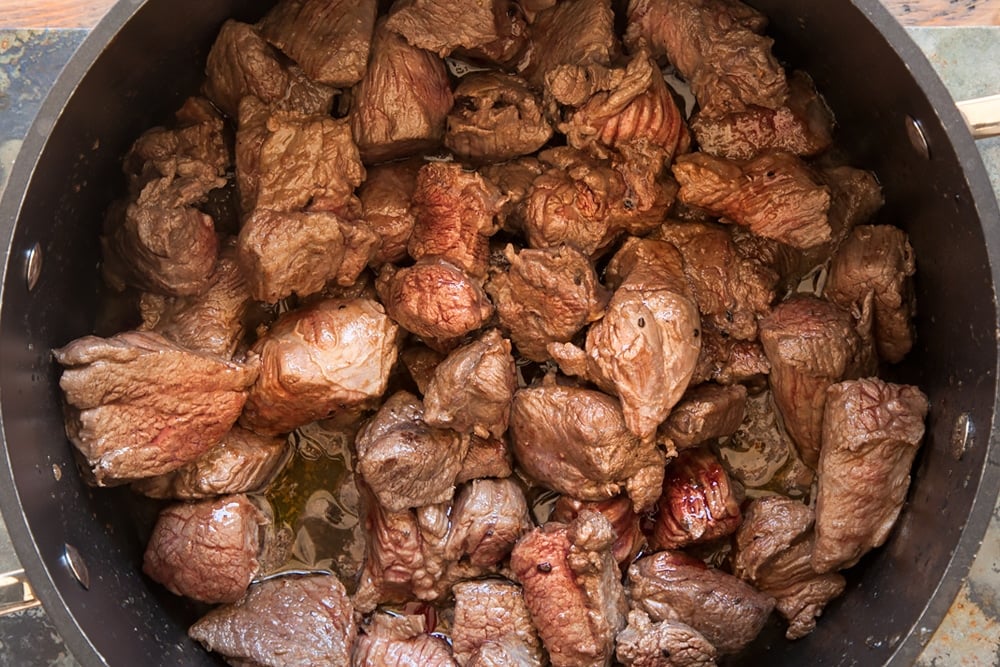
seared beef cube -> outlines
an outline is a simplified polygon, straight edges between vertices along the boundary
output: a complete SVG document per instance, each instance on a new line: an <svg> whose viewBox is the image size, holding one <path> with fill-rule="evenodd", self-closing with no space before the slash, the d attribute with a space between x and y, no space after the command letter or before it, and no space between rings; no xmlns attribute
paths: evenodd
<svg viewBox="0 0 1000 667"><path fill-rule="evenodd" d="M510 343L494 328L467 345L457 349L438 365L425 393L425 421L432 426L451 429L464 434L473 433L482 438L490 437L499 438L507 431L511 401L517 386L515 365Z"/></svg>
<svg viewBox="0 0 1000 667"><path fill-rule="evenodd" d="M187 350L152 332L126 332L107 339L87 335L53 352L55 358L65 369L59 381L68 406L66 420L67 435L91 466L96 485L109 485L167 473L197 459L225 436L241 413L250 387L259 373L254 357L246 365ZM172 418L184 414L183 421Z"/></svg>
<svg viewBox="0 0 1000 667"><path fill-rule="evenodd" d="M770 312L779 276L775 271L760 261L742 256L726 227L713 223L667 221L656 233L657 237L674 245L680 252L684 260L684 273L690 282L703 320L720 332L740 340L753 340L757 338L758 327L757 320Z"/></svg>
<svg viewBox="0 0 1000 667"><path fill-rule="evenodd" d="M385 26L403 36L411 45L433 52L444 58L456 51L487 57L501 64L514 59L524 47L526 40L526 24L518 14L515 3L509 0L398 0L392 7Z"/></svg>
<svg viewBox="0 0 1000 667"><path fill-rule="evenodd" d="M169 506L160 513L144 554L143 571L173 593L208 603L230 603L242 598L251 581L259 573L260 527L267 521L264 515L245 495L235 495L194 503L185 503Z"/></svg>
<svg viewBox="0 0 1000 667"><path fill-rule="evenodd" d="M513 453L526 476L547 487L577 499L598 501L609 499L625 489L638 511L648 509L659 495L663 472L663 458L652 439L644 442L628 429L618 401L595 390L550 385L518 390L515 394L511 414L510 430Z"/></svg>
<svg viewBox="0 0 1000 667"><path fill-rule="evenodd" d="M734 561L734 574L752 583L760 590L777 598L776 610L790 623L785 635L789 639L798 639L808 634L815 628L816 620L828 602L842 593L847 582L838 574L817 574L812 568L810 562L815 540L813 532L814 514L812 509L800 502L780 496L769 496L753 500L747 509L745 519L736 536L737 551Z"/></svg>
<svg viewBox="0 0 1000 667"><path fill-rule="evenodd" d="M786 103L776 108L750 105L741 110L715 115L699 113L692 118L691 128L698 142L699 149L713 155L730 159L749 160L759 153L771 149L783 150L803 157L816 155L831 147L832 140L833 117L825 102L817 92L811 78L803 72L795 71L789 78L789 95Z"/></svg>
<svg viewBox="0 0 1000 667"><path fill-rule="evenodd" d="M294 665L313 667L348 664L357 633L354 612L343 585L335 576L325 575L296 576L287 575L259 583L251 587L245 598L234 604L221 607L209 612L189 629L188 634L211 650L219 652L235 663L275 667Z"/></svg>
<svg viewBox="0 0 1000 667"><path fill-rule="evenodd" d="M499 162L535 152L548 142L554 131L545 117L540 100L521 77L499 72L477 72L464 76L454 92L455 104L448 118L444 144L462 159L477 162Z"/></svg>
<svg viewBox="0 0 1000 667"><path fill-rule="evenodd" d="M142 294L139 305L142 321L141 329L154 331L192 350L204 352L226 358L232 358L244 335L244 318L251 300L251 295L246 281L237 261L235 247L228 243L222 250L206 290L198 296L170 297L149 293Z"/></svg>
<svg viewBox="0 0 1000 667"><path fill-rule="evenodd" d="M194 461L170 473L156 477L140 480L132 484L133 490L153 498L187 500L207 498L218 495L255 492L273 478L279 467L288 459L289 447L286 439L258 435L236 426L218 443Z"/></svg>
<svg viewBox="0 0 1000 667"><path fill-rule="evenodd" d="M656 56L665 55L689 84L702 110L713 114L743 110L748 104L775 109L784 104L789 93L785 73L770 51L774 40L761 35L766 25L766 18L758 11L736 0L678 0L667 2L652 0L630 0L628 10L628 27L624 41L632 52L646 47Z"/></svg>
<svg viewBox="0 0 1000 667"><path fill-rule="evenodd" d="M740 525L741 515L735 490L725 470L712 453L704 448L685 450L669 463L664 474L663 493L659 499L651 539L651 546L655 549L676 549L699 543L708 542L733 533Z"/></svg>
<svg viewBox="0 0 1000 667"><path fill-rule="evenodd" d="M695 368L700 350L700 317L684 275L682 257L672 245L661 241L632 238L616 253L607 270L610 282L621 282L610 301L604 318L592 325L588 331L585 351L571 344L552 343L547 349L565 373L590 379L604 390L619 396L627 427L641 439L650 439L687 388Z"/></svg>
<svg viewBox="0 0 1000 667"><path fill-rule="evenodd" d="M462 468L456 477L456 484L460 484L471 480L483 478L506 478L512 474L512 461L506 440L502 438L492 438L486 439L472 436L469 449L462 464Z"/></svg>
<svg viewBox="0 0 1000 667"><path fill-rule="evenodd" d="M335 210L348 204L355 189L365 179L365 172L347 120L338 120L322 114L310 115L289 111L262 112L253 97L241 101L237 154L237 173L241 199L245 213L258 209L285 212L299 211L308 207L312 210Z"/></svg>
<svg viewBox="0 0 1000 667"><path fill-rule="evenodd" d="M832 245L817 259L816 264L826 261L845 240L856 226L870 220L884 204L884 197L879 183L875 175L871 172L846 166L823 169L820 174L824 181L830 188L832 199L829 218L833 231Z"/></svg>
<svg viewBox="0 0 1000 667"><path fill-rule="evenodd" d="M466 667L541 667L544 663L538 658L513 635L506 635L502 640L490 640L481 644L466 663Z"/></svg>
<svg viewBox="0 0 1000 667"><path fill-rule="evenodd" d="M607 500L586 502L574 499L569 496L560 496L551 513L550 520L568 524L586 510L600 513L611 523L615 536L612 552L618 565L626 565L632 561L645 544L645 538L640 528L639 515L633 509L633 505L627 495L623 494Z"/></svg>
<svg viewBox="0 0 1000 667"><path fill-rule="evenodd" d="M483 326L493 313L493 307L479 283L458 267L442 259L434 258L417 261L413 266L400 269L388 266L379 274L377 285L378 293L389 315L405 329L423 338L424 342L435 348L448 349L461 337Z"/></svg>
<svg viewBox="0 0 1000 667"><path fill-rule="evenodd" d="M439 352L419 343L409 343L400 351L399 356L402 362L421 395L425 394L436 368L447 357L444 353Z"/></svg>
<svg viewBox="0 0 1000 667"><path fill-rule="evenodd" d="M493 274L485 287L496 305L501 325L508 331L520 355L535 361L545 361L548 357L547 346L551 343L569 342L585 325L598 319L604 314L610 294L600 283L592 263L587 257L571 246L559 246L537 250L526 249L516 253L509 244L503 254L509 264L507 270Z"/></svg>
<svg viewBox="0 0 1000 667"><path fill-rule="evenodd" d="M320 211L286 212L257 208L246 220L239 234L239 259L254 299L273 304L293 294L303 297L322 292L329 281L345 286L353 284L378 247L379 239L364 221L349 222L334 213Z"/></svg>
<svg viewBox="0 0 1000 667"><path fill-rule="evenodd" d="M742 385L722 386L705 383L689 389L658 430L658 439L667 440L677 449L686 449L717 438L730 436L736 431L744 420L747 397L747 389Z"/></svg>
<svg viewBox="0 0 1000 667"><path fill-rule="evenodd" d="M774 599L760 592L736 577L717 569L707 567L702 561L680 552L662 551L636 561L629 569L628 575L630 596L633 607L646 613L654 621L670 620L685 623L700 633L722 654L736 653L744 648L759 634L775 604Z"/></svg>
<svg viewBox="0 0 1000 667"><path fill-rule="evenodd" d="M354 135L366 164L386 161L430 150L439 145L444 134L446 117L453 104L452 92L444 63L437 55L408 44L404 38L386 28L383 20L376 28L372 44L372 56L365 76L354 90L351 122Z"/></svg>
<svg viewBox="0 0 1000 667"><path fill-rule="evenodd" d="M362 627L363 633L358 637L353 655L350 662L351 667L448 667L456 667L457 663L453 659L448 644L442 639L427 633L425 616L398 616L379 613L374 615L368 623Z"/></svg>
<svg viewBox="0 0 1000 667"><path fill-rule="evenodd" d="M477 567L494 568L506 559L517 540L532 527L527 504L523 492L517 482L510 478L499 480L485 479L475 480L463 487L456 497L451 514L451 529L446 548L446 556L451 562L468 557L468 562Z"/></svg>
<svg viewBox="0 0 1000 667"><path fill-rule="evenodd" d="M826 391L829 386L846 378L857 377L861 370L861 360L868 356L865 349L866 343L858 333L850 313L834 304L816 297L800 295L778 305L771 315L761 321L761 341L771 365L769 380L776 406L781 413L786 430L795 443L804 462L814 468L819 458Z"/></svg>
<svg viewBox="0 0 1000 667"><path fill-rule="evenodd" d="M293 66L287 67L280 61L272 48L253 26L230 19L224 23L208 55L206 67L207 78L204 87L204 94L232 119L238 118L240 99L253 95L269 107L296 110L306 113L330 113L336 91L331 87L312 81L299 69Z"/></svg>
<svg viewBox="0 0 1000 667"><path fill-rule="evenodd" d="M701 208L716 216L722 216L762 236L774 239L800 249L818 246L831 240L832 231L829 216L831 201L830 189L807 165L794 155L783 152L765 152L750 161L730 161L699 152L679 157L672 168L681 187L677 197L685 204Z"/></svg>
<svg viewBox="0 0 1000 667"><path fill-rule="evenodd" d="M454 585L455 609L451 637L455 660L461 665L466 665L485 643L510 639L509 645L519 645L527 655L529 663L512 663L517 666L542 665L542 651L536 630L532 622L520 587L504 580L489 579L464 582Z"/></svg>
<svg viewBox="0 0 1000 667"><path fill-rule="evenodd" d="M395 162L378 165L367 170L367 177L358 194L363 206L365 220L382 242L371 262L372 266L379 267L387 263L397 263L408 257L407 246L416 221L411 202L416 186L418 172L425 162L415 159L402 162Z"/></svg>
<svg viewBox="0 0 1000 667"><path fill-rule="evenodd" d="M534 530L519 541L512 552L510 566L515 578L523 587L525 600L533 622L554 667L594 667L611 665L615 636L624 626L627 606L618 568L611 551L615 536L611 525L600 513L585 511L569 524L551 522Z"/></svg>
<svg viewBox="0 0 1000 667"><path fill-rule="evenodd" d="M575 80L581 88L578 98L585 99L593 92L591 85L595 73L605 71L620 50L614 28L614 18L610 0L575 0L571 2L560 2L540 13L533 22L528 48L518 67L534 88L540 89L556 79ZM563 90L569 88L564 83Z"/></svg>
<svg viewBox="0 0 1000 667"><path fill-rule="evenodd" d="M691 381L692 386L711 381L723 385L729 385L751 381L770 372L770 364L759 341L739 341L726 336L711 326L702 326L701 351Z"/></svg>
<svg viewBox="0 0 1000 667"><path fill-rule="evenodd" d="M400 391L388 399L375 416L359 433L356 440L356 469L378 499L381 505L390 511L395 511L449 501L454 493L454 481L468 449L468 439L449 429L430 426L424 420L424 406L414 395Z"/></svg>
<svg viewBox="0 0 1000 667"><path fill-rule="evenodd" d="M467 171L458 163L431 162L422 167L418 175L412 201L415 223L407 246L409 254L416 260L428 257L439 257L447 260L473 277L481 278L486 275L489 253L489 237L497 231L495 220L504 202L499 190L476 172Z"/></svg>
<svg viewBox="0 0 1000 667"><path fill-rule="evenodd" d="M101 272L106 282L120 292L129 286L168 296L188 296L198 294L206 289L216 264L218 245L213 219L192 206L204 198L206 189L196 179L164 177L150 181L134 201L119 203L110 207L101 238L103 260Z"/></svg>
<svg viewBox="0 0 1000 667"><path fill-rule="evenodd" d="M648 615L640 611L634 610L629 612L627 628L617 635L616 656L619 662L628 667L714 667L716 663L717 651L701 634L686 624L677 621L667 620L652 623Z"/></svg>
<svg viewBox="0 0 1000 667"><path fill-rule="evenodd" d="M912 347L914 335L913 317L915 306L912 282L915 266L913 251L904 232L898 228L886 225L856 227L834 257L825 289L826 297L845 308L857 308L869 294L873 294L875 343L880 358L892 364L901 361Z"/></svg>
<svg viewBox="0 0 1000 667"><path fill-rule="evenodd" d="M816 571L822 573L853 566L868 550L883 545L897 519L908 490L910 469L924 434L924 421L928 412L927 397L917 387L886 383L876 377L836 384L828 390L823 426L823 446L818 467L819 487L816 509L816 542L811 562Z"/></svg>
<svg viewBox="0 0 1000 667"><path fill-rule="evenodd" d="M330 299L284 314L252 349L261 357L261 376L251 390L240 424L264 435L285 433L310 422L324 418L340 408L355 406L381 396L387 387L389 374L397 356L398 328L386 315L378 303L367 299L345 300Z"/></svg>
<svg viewBox="0 0 1000 667"><path fill-rule="evenodd" d="M489 164L478 169L484 178L496 185L505 199L505 202L498 217L498 221L503 229L518 234L523 224L524 213L523 203L531 190L533 182L544 170L542 163L536 157L523 157L518 159L496 164Z"/></svg>
<svg viewBox="0 0 1000 667"><path fill-rule="evenodd" d="M260 32L270 42L301 66L305 73L316 81L336 87L349 87L360 81L365 72L368 61L377 8L377 0L281 0L259 23Z"/></svg>

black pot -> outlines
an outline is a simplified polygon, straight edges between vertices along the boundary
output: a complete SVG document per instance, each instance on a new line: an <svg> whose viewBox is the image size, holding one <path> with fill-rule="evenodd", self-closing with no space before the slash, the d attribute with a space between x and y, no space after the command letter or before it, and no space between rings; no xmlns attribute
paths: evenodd
<svg viewBox="0 0 1000 667"><path fill-rule="evenodd" d="M207 50L226 16L256 20L268 4L261 0L122 0L84 42L47 98L24 144L0 206L5 236L10 233L0 310L0 410L6 447L0 472L0 503L18 554L40 599L73 653L85 665L213 664L217 661L185 636L198 610L148 581L140 572L142 544L126 489L92 490L81 481L64 434L57 381L60 373L48 350L95 330L100 295L98 234L104 210L124 187L119 164L129 144L145 129L166 119L200 83ZM927 439L917 462L909 500L889 542L849 572L848 593L828 607L814 634L795 643L785 642L778 627L769 628L747 655L745 664L761 664L764 650L770 665L912 663L948 608L968 570L993 509L1000 480L1000 447L996 439L998 322L995 289L1000 248L1000 213L977 151L951 99L922 54L877 0L753 1L770 16L780 58L811 73L839 119L838 141L855 165L877 172L888 202L878 218L908 231L918 259L918 345L903 365L890 369L891 379L918 384L932 399ZM922 128L930 157L916 149L907 128L912 119ZM31 289L26 276L33 247L32 267L42 266ZM89 589L75 574L87 569Z"/></svg>

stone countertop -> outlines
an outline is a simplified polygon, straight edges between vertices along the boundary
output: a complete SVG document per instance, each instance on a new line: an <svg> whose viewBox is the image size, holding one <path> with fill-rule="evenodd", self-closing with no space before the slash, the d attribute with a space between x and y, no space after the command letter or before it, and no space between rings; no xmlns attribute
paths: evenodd
<svg viewBox="0 0 1000 667"><path fill-rule="evenodd" d="M70 26L39 29L0 30L0 191L12 161L44 96L65 63L86 35L96 10L89 8L81 20L44 25ZM920 667L971 666L979 667L1000 666L1000 507L999 503L972 569L949 612L916 664ZM908 25L908 32L927 55L956 99L965 99L1000 92L1000 27L929 27ZM0 618L0 667L31 665L77 665L42 610L35 609ZM978 143L996 192L1000 195L1000 137ZM16 569L20 566L2 522L0 526L0 573ZM898 5L902 22L909 23L905 7L918 4L924 23L948 23L926 6L934 3L906 3L887 0L887 5ZM1000 2L978 2L980 16L984 10L991 12L985 23L1000 23ZM978 3L961 3L967 13L974 10ZM83 7L88 4L70 0L62 4ZM0 16L9 10L0 7Z"/></svg>

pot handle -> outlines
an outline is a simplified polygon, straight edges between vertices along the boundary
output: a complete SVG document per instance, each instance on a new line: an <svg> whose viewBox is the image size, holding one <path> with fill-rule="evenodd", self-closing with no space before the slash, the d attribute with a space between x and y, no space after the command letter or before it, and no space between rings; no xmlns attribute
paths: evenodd
<svg viewBox="0 0 1000 667"><path fill-rule="evenodd" d="M982 139L996 136L1000 136L1000 94L958 102L957 106L972 133L974 139Z"/></svg>
<svg viewBox="0 0 1000 667"><path fill-rule="evenodd" d="M0 617L40 606L40 602L35 595L33 590L26 577L23 569L20 569L0 574Z"/></svg>

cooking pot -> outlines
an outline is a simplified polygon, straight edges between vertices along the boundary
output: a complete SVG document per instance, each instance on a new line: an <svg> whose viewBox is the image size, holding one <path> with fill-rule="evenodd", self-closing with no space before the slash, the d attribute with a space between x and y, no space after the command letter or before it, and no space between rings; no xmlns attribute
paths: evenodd
<svg viewBox="0 0 1000 667"><path fill-rule="evenodd" d="M0 502L14 545L38 596L75 657L85 665L217 664L215 659L186 637L186 629L202 610L154 585L140 573L143 538L127 488L92 490L81 480L63 430L57 367L48 351L80 336L101 330L98 234L106 206L125 189L119 162L130 144L144 129L168 119L184 98L198 89L207 52L221 23L230 16L253 21L267 9L263 0L122 0L86 39L46 99L17 159L0 207L6 251L0 314L0 413L5 444L0 473ZM917 384L931 397L926 441L916 463L908 501L889 542L848 572L847 593L828 607L815 632L801 641L785 642L779 625L770 626L742 659L748 664L787 665L911 664L949 606L970 566L993 509L1000 483L1000 447L996 435L998 317L995 290L1000 259L1000 214L978 153L958 111L923 55L877 0L753 0L770 18L778 57L811 73L838 118L837 141L853 165L876 171L888 201L877 220L905 228L917 253L917 346L904 363L886 371L892 380Z"/></svg>

